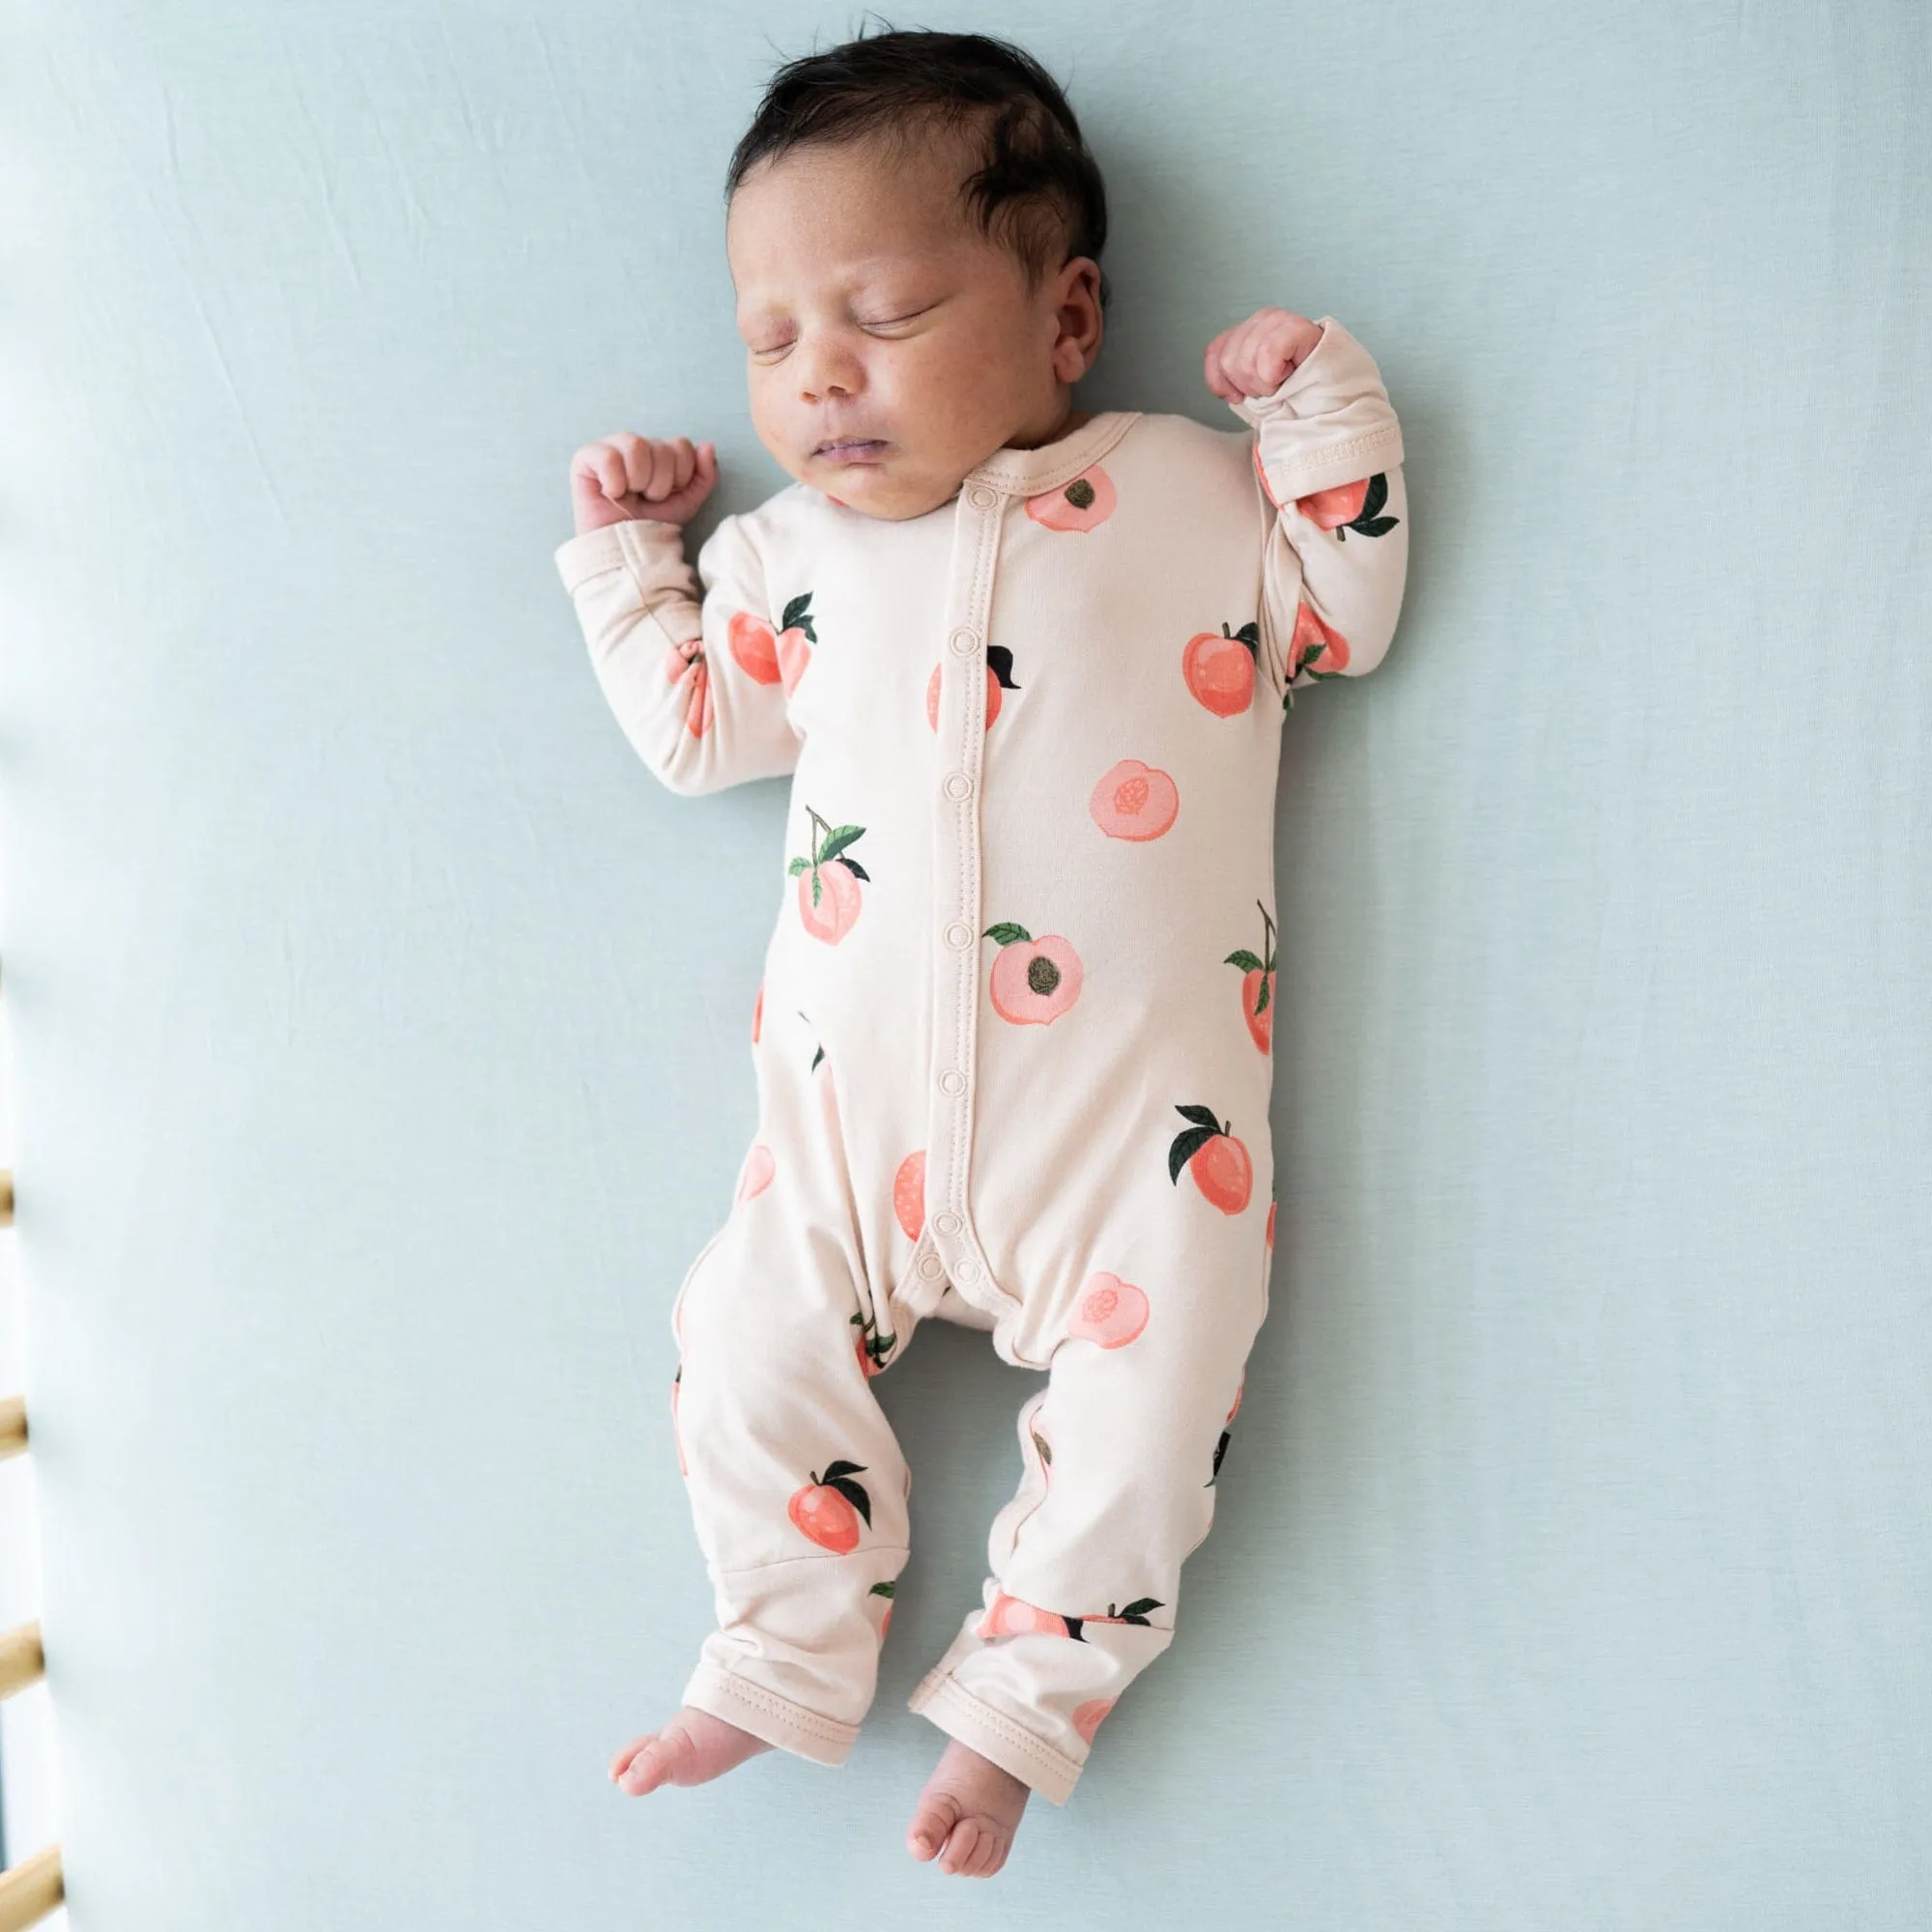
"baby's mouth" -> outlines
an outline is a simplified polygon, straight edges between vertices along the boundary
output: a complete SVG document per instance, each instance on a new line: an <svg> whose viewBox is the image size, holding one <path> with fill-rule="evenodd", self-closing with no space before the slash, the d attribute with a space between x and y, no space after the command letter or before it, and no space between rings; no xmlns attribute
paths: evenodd
<svg viewBox="0 0 1932 1932"><path fill-rule="evenodd" d="M814 458L837 463L864 463L877 460L888 446L882 439L856 438L821 444L814 452Z"/></svg>

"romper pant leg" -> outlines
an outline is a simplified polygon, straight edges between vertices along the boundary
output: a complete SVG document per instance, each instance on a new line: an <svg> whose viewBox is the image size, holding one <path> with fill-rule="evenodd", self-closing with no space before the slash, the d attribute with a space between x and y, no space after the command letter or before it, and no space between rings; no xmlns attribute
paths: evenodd
<svg viewBox="0 0 1932 1932"><path fill-rule="evenodd" d="M879 1645L890 1614L894 1582L908 1558L908 1472L891 1427L869 1389L867 1342L874 1373L894 1339L869 1324L829 1062L808 1074L768 1054L760 1064L760 1137L747 1155L730 1216L689 1269L671 1317L681 1360L672 1394L680 1462L716 1600L718 1629L706 1638L684 1700L772 1744L826 1765L842 1763L874 1694Z"/></svg>
<svg viewBox="0 0 1932 1932"><path fill-rule="evenodd" d="M1083 1277L1048 1358L1049 1381L1018 1414L1024 1472L1019 1491L993 1521L983 1600L910 1700L911 1707L1055 1803L1065 1803L1085 1764L1095 1729L1123 1690L1172 1641L1181 1562L1206 1538L1212 1520L1216 1474L1252 1343L1266 1311L1268 1264L1264 1199L1251 1215L1179 1215L1169 1237L1129 1246Z"/></svg>

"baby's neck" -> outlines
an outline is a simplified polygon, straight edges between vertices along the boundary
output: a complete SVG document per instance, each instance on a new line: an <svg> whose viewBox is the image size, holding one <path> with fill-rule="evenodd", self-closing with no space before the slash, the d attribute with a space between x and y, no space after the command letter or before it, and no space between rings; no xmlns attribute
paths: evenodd
<svg viewBox="0 0 1932 1932"><path fill-rule="evenodd" d="M1068 409L1054 427L1042 434L1034 437L1019 432L1008 440L1004 447L1018 449L1031 449L1044 447L1065 439L1092 420L1091 412L1075 412Z"/></svg>

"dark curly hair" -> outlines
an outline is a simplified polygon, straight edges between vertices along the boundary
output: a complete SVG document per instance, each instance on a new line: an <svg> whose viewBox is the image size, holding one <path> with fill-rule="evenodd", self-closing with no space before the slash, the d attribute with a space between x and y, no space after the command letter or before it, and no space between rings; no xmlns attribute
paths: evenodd
<svg viewBox="0 0 1932 1932"><path fill-rule="evenodd" d="M1104 182L1062 89L1035 58L1010 42L976 34L889 28L780 67L728 163L724 193L726 205L755 164L807 145L877 140L902 153L934 128L974 136L978 164L960 184L966 210L986 237L1017 256L1031 295L1052 270L1080 255L1099 260L1107 234ZM1102 270L1097 292L1103 310L1111 292Z"/></svg>

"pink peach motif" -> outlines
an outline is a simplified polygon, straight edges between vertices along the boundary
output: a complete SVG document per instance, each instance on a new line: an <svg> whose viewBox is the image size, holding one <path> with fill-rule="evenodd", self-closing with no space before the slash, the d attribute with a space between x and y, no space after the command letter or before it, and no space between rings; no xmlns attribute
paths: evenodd
<svg viewBox="0 0 1932 1932"><path fill-rule="evenodd" d="M976 1628L976 1634L983 1639L1014 1634L1037 1634L1071 1635L1077 1634L1065 1618L1000 1591Z"/></svg>
<svg viewBox="0 0 1932 1932"><path fill-rule="evenodd" d="M1019 690L1012 677L1012 654L1006 646L991 645L987 647L986 680L987 688L983 726L988 729L1001 713L1003 690ZM925 702L929 728L937 729L939 701L941 693L943 666L935 665L928 680Z"/></svg>
<svg viewBox="0 0 1932 1932"><path fill-rule="evenodd" d="M779 683L781 677L776 649L776 634L771 625L748 611L733 612L727 627L727 643L733 659L745 672L756 682L769 685Z"/></svg>
<svg viewBox="0 0 1932 1932"><path fill-rule="evenodd" d="M1203 632L1190 638L1183 648L1181 667L1186 687L1202 706L1219 717L1236 717L1247 711L1253 699L1259 645L1259 625L1252 621L1231 633L1224 619L1219 633Z"/></svg>
<svg viewBox="0 0 1932 1932"><path fill-rule="evenodd" d="M1366 497L1369 482L1364 478L1353 482L1308 494L1294 499L1296 509L1322 529L1332 531L1360 515Z"/></svg>
<svg viewBox="0 0 1932 1932"><path fill-rule="evenodd" d="M1338 541L1345 541L1350 531L1370 537L1381 537L1401 520L1382 514L1388 497L1385 472L1378 472L1371 476L1295 498L1296 509L1322 529L1334 531Z"/></svg>
<svg viewBox="0 0 1932 1932"><path fill-rule="evenodd" d="M1241 995L1243 1016L1254 1043L1263 1054L1270 1053L1277 960L1272 920L1259 900L1257 904L1264 920L1264 948L1261 955L1242 948L1229 954L1223 963L1239 966L1243 973Z"/></svg>
<svg viewBox="0 0 1932 1932"><path fill-rule="evenodd" d="M691 639L674 645L667 657L667 676L673 684L688 682L686 708L686 725L693 736L701 736L712 724L714 713L708 668L700 639Z"/></svg>
<svg viewBox="0 0 1932 1932"><path fill-rule="evenodd" d="M764 994L764 984L761 980L755 998L752 1022L751 1039L753 1044L757 1044L760 1038Z"/></svg>
<svg viewBox="0 0 1932 1932"><path fill-rule="evenodd" d="M1061 488L1025 499L1025 513L1033 520L1050 529L1082 532L1094 528L1111 515L1118 501L1114 484L1098 464L1091 466Z"/></svg>
<svg viewBox="0 0 1932 1932"><path fill-rule="evenodd" d="M739 1201L748 1201L757 1196L770 1184L775 1173L775 1160L770 1149L762 1144L754 1144L747 1154L742 1173L738 1193Z"/></svg>
<svg viewBox="0 0 1932 1932"><path fill-rule="evenodd" d="M1107 1716L1115 1707L1117 1699L1102 1697L1086 1701L1075 1709L1071 1716L1072 1725L1082 1740L1091 1745L1097 1730Z"/></svg>
<svg viewBox="0 0 1932 1932"><path fill-rule="evenodd" d="M1297 604L1296 619L1290 643L1287 676L1290 682L1304 670L1314 679L1345 675L1350 658L1350 647L1344 636L1321 618L1304 599ZM1284 692L1285 706L1293 707L1293 690Z"/></svg>
<svg viewBox="0 0 1932 1932"><path fill-rule="evenodd" d="M1123 1347L1137 1338L1147 1326L1151 1307L1143 1290L1110 1272L1101 1271L1089 1275L1078 1308L1068 1325L1069 1337L1090 1340L1108 1350Z"/></svg>
<svg viewBox="0 0 1932 1932"><path fill-rule="evenodd" d="M817 1473L788 1500L787 1512L793 1523L809 1540L837 1554L847 1554L859 1544L861 1520L870 1528L870 1505L867 1491L854 1479L866 1467L843 1460L830 1463L821 1478Z"/></svg>
<svg viewBox="0 0 1932 1932"><path fill-rule="evenodd" d="M1179 793L1174 779L1166 772L1130 757L1115 764L1097 781L1090 799L1090 813L1098 827L1109 837L1133 841L1151 840L1164 835L1174 823L1179 810Z"/></svg>
<svg viewBox="0 0 1932 1932"><path fill-rule="evenodd" d="M1191 1123L1172 1141L1169 1155L1170 1179L1177 1185L1183 1167L1191 1174L1202 1196L1227 1215L1240 1213L1249 1203L1253 1176L1252 1161L1245 1144L1233 1135L1231 1122L1220 1122L1207 1105L1177 1105L1177 1111Z"/></svg>
<svg viewBox="0 0 1932 1932"><path fill-rule="evenodd" d="M881 1333L874 1318L856 1312L849 1320L858 1332L855 1342L858 1362L865 1376L869 1378L884 1368L896 1340L895 1334Z"/></svg>
<svg viewBox="0 0 1932 1932"><path fill-rule="evenodd" d="M1083 978L1082 964L1069 942L1056 934L1035 939L1023 925L1002 922L986 929L982 936L994 939L1001 950L993 965L989 992L996 1012L1014 1024L1048 1024L1065 1013L1078 999Z"/></svg>
<svg viewBox="0 0 1932 1932"><path fill-rule="evenodd" d="M794 856L789 863L788 873L798 877L800 917L808 932L828 944L837 944L850 931L861 911L860 882L869 882L869 875L859 863L843 854L867 828L850 824L834 827L808 805L808 814L816 833L810 856Z"/></svg>
<svg viewBox="0 0 1932 1932"><path fill-rule="evenodd" d="M924 1186L926 1159L924 1150L919 1150L905 1156L895 1174L893 1200L895 1218L909 1239L917 1241L923 1230L924 1219Z"/></svg>

